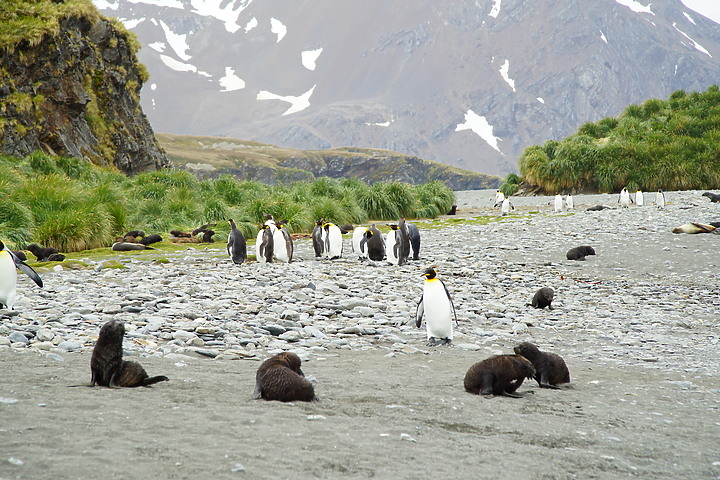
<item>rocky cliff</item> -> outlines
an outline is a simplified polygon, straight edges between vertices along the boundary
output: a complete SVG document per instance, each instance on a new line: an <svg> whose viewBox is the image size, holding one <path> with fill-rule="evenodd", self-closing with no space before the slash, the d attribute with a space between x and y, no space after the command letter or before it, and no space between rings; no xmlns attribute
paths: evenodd
<svg viewBox="0 0 720 480"><path fill-rule="evenodd" d="M99 165L113 164L127 174L169 166L170 161L155 139L152 129L140 106L139 93L148 73L135 57L134 36L118 24L96 15L61 17L57 30L46 34L39 39L23 40L15 44L3 44L0 56L0 153L21 157L38 150L52 154L85 158ZM0 10L0 19L9 12Z"/></svg>

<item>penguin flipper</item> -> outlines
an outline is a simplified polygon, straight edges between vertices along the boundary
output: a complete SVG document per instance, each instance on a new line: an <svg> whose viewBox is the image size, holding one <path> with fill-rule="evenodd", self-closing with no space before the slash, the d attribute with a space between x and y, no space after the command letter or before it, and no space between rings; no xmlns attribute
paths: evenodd
<svg viewBox="0 0 720 480"><path fill-rule="evenodd" d="M360 251L360 253L364 253L363 254L367 252L367 238L364 234L362 238L360 241L359 247Z"/></svg>
<svg viewBox="0 0 720 480"><path fill-rule="evenodd" d="M420 300L417 306L416 313L416 320L415 324L417 328L421 328L420 327L422 323L422 319L424 312L424 305L423 296L421 296Z"/></svg>
<svg viewBox="0 0 720 480"><path fill-rule="evenodd" d="M26 264L21 260L11 251L7 250L14 262L16 267L22 272L29 276L39 287L43 287L43 282L39 275L31 267Z"/></svg>

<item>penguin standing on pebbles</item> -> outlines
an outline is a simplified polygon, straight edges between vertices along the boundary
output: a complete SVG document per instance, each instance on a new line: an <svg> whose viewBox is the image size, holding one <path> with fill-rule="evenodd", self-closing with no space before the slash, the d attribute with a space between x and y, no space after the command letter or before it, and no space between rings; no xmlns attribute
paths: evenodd
<svg viewBox="0 0 720 480"><path fill-rule="evenodd" d="M398 263L398 252L397 254L399 239L398 230L398 226L395 224L389 224L391 229L386 235L385 241L387 260L390 264L397 265Z"/></svg>
<svg viewBox="0 0 720 480"><path fill-rule="evenodd" d="M368 256L371 261L382 261L386 255L386 249L384 240L381 232L376 227L373 223L366 234Z"/></svg>
<svg viewBox="0 0 720 480"><path fill-rule="evenodd" d="M276 229L273 234L274 254L279 261L285 263L290 263L292 260L294 246L292 238L286 227L288 222L287 220L283 220L276 223Z"/></svg>
<svg viewBox="0 0 720 480"><path fill-rule="evenodd" d="M635 204L638 206L643 206L644 204L644 199L643 194L641 190L637 190L636 192L635 199Z"/></svg>
<svg viewBox="0 0 720 480"><path fill-rule="evenodd" d="M228 237L227 251L234 264L243 264L247 257L247 251L246 240L243 234L236 226L235 221L229 218L228 223L230 224L231 230Z"/></svg>
<svg viewBox="0 0 720 480"><path fill-rule="evenodd" d="M273 263L274 245L272 229L271 225L265 224L261 226L261 227L256 238L256 260L260 263Z"/></svg>
<svg viewBox="0 0 720 480"><path fill-rule="evenodd" d="M514 206L511 203L508 197L507 197L502 201L501 212L502 216L506 216L509 215L510 211L514 210Z"/></svg>
<svg viewBox="0 0 720 480"><path fill-rule="evenodd" d="M324 255L330 259L337 259L342 257L343 244L342 233L341 229L337 225L330 223L323 223Z"/></svg>
<svg viewBox="0 0 720 480"><path fill-rule="evenodd" d="M43 282L37 273L29 266L21 260L0 241L0 306L4 306L12 310L16 296L17 274L16 268L30 277L39 287L43 287Z"/></svg>
<svg viewBox="0 0 720 480"><path fill-rule="evenodd" d="M420 258L419 256L421 240L420 239L420 233L418 227L412 223L406 223L410 240L412 255L412 260L419 260Z"/></svg>
<svg viewBox="0 0 720 480"><path fill-rule="evenodd" d="M323 218L319 219L321 220L316 221L311 235L312 239L313 248L315 253L316 258L322 257L324 254L323 226L325 222Z"/></svg>
<svg viewBox="0 0 720 480"><path fill-rule="evenodd" d="M356 227L353 231L352 244L352 248L354 253L358 256L359 260L366 260L368 257L368 249L367 242L368 238L367 234L370 230L366 227Z"/></svg>
<svg viewBox="0 0 720 480"><path fill-rule="evenodd" d="M425 278L423 293L417 307L416 314L416 328L421 326L423 314L425 318L428 342L428 346L451 344L453 336L453 330L452 321L454 316L456 324L457 320L454 306L449 291L443 282L437 278L437 272L435 267L428 267L422 274Z"/></svg>
<svg viewBox="0 0 720 480"><path fill-rule="evenodd" d="M574 200L571 194L567 194L565 200L565 204L568 210L574 210Z"/></svg>
<svg viewBox="0 0 720 480"><path fill-rule="evenodd" d="M624 188L621 190L618 202L622 208L629 208L630 205L632 201L630 197L629 193L626 187L622 187Z"/></svg>
<svg viewBox="0 0 720 480"><path fill-rule="evenodd" d="M665 196L663 191L662 190L658 190L656 194L656 205L658 209L663 209L665 205Z"/></svg>
<svg viewBox="0 0 720 480"><path fill-rule="evenodd" d="M505 196L503 192L497 189L496 194L494 207L496 207L501 206L504 200L505 200Z"/></svg>
<svg viewBox="0 0 720 480"><path fill-rule="evenodd" d="M560 194L556 194L554 198L554 212L556 213L560 213L563 211L564 207L564 203L561 195Z"/></svg>

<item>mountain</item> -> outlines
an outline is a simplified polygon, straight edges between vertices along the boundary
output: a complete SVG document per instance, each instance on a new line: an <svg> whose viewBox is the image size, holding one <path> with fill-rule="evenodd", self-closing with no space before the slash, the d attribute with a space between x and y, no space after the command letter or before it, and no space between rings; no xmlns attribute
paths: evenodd
<svg viewBox="0 0 720 480"><path fill-rule="evenodd" d="M141 86L148 74L138 62L135 53L139 47L134 36L120 24L101 17L95 7L87 0L6 0L0 6L0 154L23 157L37 150L62 156L84 157L100 165L112 163L122 171L130 174L168 166L170 162L155 140L150 124L142 112L139 101Z"/></svg>
<svg viewBox="0 0 720 480"><path fill-rule="evenodd" d="M391 151L374 149L364 149L353 147L306 151L223 137L202 137L161 133L156 136L175 166L188 170L203 178L229 174L243 180L253 180L272 185L297 181L312 180L319 177L344 178L355 177L371 185L380 181L398 181L415 185L439 180L453 190L475 190L499 187L500 178L458 168Z"/></svg>
<svg viewBox="0 0 720 480"><path fill-rule="evenodd" d="M142 91L142 105L156 131L180 134L227 136L301 149L320 149L351 146L392 150L498 176L517 169L517 159L526 147L573 134L584 123L620 114L626 106L652 98L667 98L674 90L703 91L720 79L720 25L685 7L680 0L452 0L418 0L414 2L374 0L94 0L104 14L119 17L143 44L138 57L149 69L150 79Z"/></svg>

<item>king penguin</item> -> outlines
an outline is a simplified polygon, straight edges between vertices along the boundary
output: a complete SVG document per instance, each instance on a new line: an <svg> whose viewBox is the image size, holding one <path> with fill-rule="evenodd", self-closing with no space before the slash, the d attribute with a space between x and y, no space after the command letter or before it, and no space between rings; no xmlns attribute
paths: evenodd
<svg viewBox="0 0 720 480"><path fill-rule="evenodd" d="M21 260L0 241L0 306L4 306L12 310L16 296L17 274L16 268L30 277L39 287L43 287L43 282L37 273L29 266Z"/></svg>
<svg viewBox="0 0 720 480"><path fill-rule="evenodd" d="M562 212L564 207L564 203L561 195L560 194L556 194L554 198L554 212L558 213Z"/></svg>
<svg viewBox="0 0 720 480"><path fill-rule="evenodd" d="M514 208L514 207L511 203L508 197L507 197L502 201L501 214L502 216L506 216L509 215L510 211L515 209Z"/></svg>
<svg viewBox="0 0 720 480"><path fill-rule="evenodd" d="M503 192L497 189L496 194L494 207L496 207L501 206L503 201L505 200L505 196Z"/></svg>
<svg viewBox="0 0 720 480"><path fill-rule="evenodd" d="M325 222L323 226L324 254L328 259L337 259L342 257L343 244L342 233L339 227L334 224Z"/></svg>
<svg viewBox="0 0 720 480"><path fill-rule="evenodd" d="M420 247L421 243L420 234L418 227L412 223L407 223L406 225L408 229L409 234L413 260L420 260Z"/></svg>
<svg viewBox="0 0 720 480"><path fill-rule="evenodd" d="M385 243L381 232L377 229L375 224L372 224L366 235L367 241L368 256L370 260L377 261L382 261L386 255Z"/></svg>
<svg viewBox="0 0 720 480"><path fill-rule="evenodd" d="M235 222L231 219L227 220L230 225L231 229L228 238L227 251L232 260L236 264L243 264L247 257L247 251L246 240L242 232L237 229Z"/></svg>
<svg viewBox="0 0 720 480"><path fill-rule="evenodd" d="M389 263L394 265L398 265L399 260L398 251L399 237L398 232L398 224L389 224L391 229L386 235L385 240L386 254L386 258Z"/></svg>
<svg viewBox="0 0 720 480"><path fill-rule="evenodd" d="M443 282L437 278L437 272L435 267L428 267L422 274L425 278L423 293L417 306L416 315L416 327L420 328L424 314L428 341L427 345L432 346L452 343L453 330L452 321L454 317L457 324L457 319L454 306L449 291Z"/></svg>
<svg viewBox="0 0 720 480"><path fill-rule="evenodd" d="M643 206L644 204L644 199L643 194L641 190L637 190L635 197L635 204L638 206Z"/></svg>
<svg viewBox="0 0 720 480"><path fill-rule="evenodd" d="M574 210L574 200L571 194L568 194L565 199L565 203L568 210Z"/></svg>
<svg viewBox="0 0 720 480"><path fill-rule="evenodd" d="M663 191L662 190L658 190L656 194L656 205L658 209L663 209L665 205L665 196Z"/></svg>
<svg viewBox="0 0 720 480"><path fill-rule="evenodd" d="M323 228L324 223L324 218L319 219L321 220L316 221L311 235L314 252L316 258L323 257L324 253Z"/></svg>
<svg viewBox="0 0 720 480"><path fill-rule="evenodd" d="M620 193L620 195L618 201L621 207L625 208L629 208L630 202L631 204L631 199L628 191L626 187L623 187L623 188Z"/></svg>
<svg viewBox="0 0 720 480"><path fill-rule="evenodd" d="M274 256L281 262L286 263L290 263L292 259L294 247L292 238L287 229L287 219L276 223L276 229L273 234Z"/></svg>
<svg viewBox="0 0 720 480"><path fill-rule="evenodd" d="M356 227L353 231L352 244L353 252L358 256L359 260L364 260L368 258L368 248L367 244L368 238L367 233L371 230L366 227Z"/></svg>
<svg viewBox="0 0 720 480"><path fill-rule="evenodd" d="M274 248L273 236L271 226L267 224L262 224L256 238L256 258L259 263L272 263L273 260Z"/></svg>
<svg viewBox="0 0 720 480"><path fill-rule="evenodd" d="M398 223L398 230L396 233L398 253L398 265L401 266L407 264L410 253L410 238L406 222L402 217Z"/></svg>

